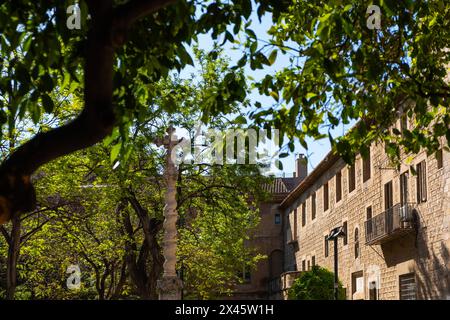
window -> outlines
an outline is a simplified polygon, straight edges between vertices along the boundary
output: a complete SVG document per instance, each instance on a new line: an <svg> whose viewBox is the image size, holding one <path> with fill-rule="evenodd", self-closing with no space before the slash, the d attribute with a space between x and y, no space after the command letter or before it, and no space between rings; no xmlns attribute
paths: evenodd
<svg viewBox="0 0 450 320"><path fill-rule="evenodd" d="M251 275L249 266L248 266L244 264L242 270L237 273L237 276L242 279L244 283L250 283L251 281Z"/></svg>
<svg viewBox="0 0 450 320"><path fill-rule="evenodd" d="M354 235L354 251L355 259L359 258L360 254L359 236L359 229L357 228L355 228Z"/></svg>
<svg viewBox="0 0 450 320"><path fill-rule="evenodd" d="M343 224L343 230L344 234L343 239L343 244L346 245L348 244L348 233L347 222L346 220Z"/></svg>
<svg viewBox="0 0 450 320"><path fill-rule="evenodd" d="M323 195L324 207L324 211L327 211L329 208L329 195L328 182L324 184L323 189Z"/></svg>
<svg viewBox="0 0 450 320"><path fill-rule="evenodd" d="M400 175L400 200L401 206L403 206L407 204L408 200L408 172L405 172Z"/></svg>
<svg viewBox="0 0 450 320"><path fill-rule="evenodd" d="M316 193L314 192L311 197L311 220L314 220L316 217Z"/></svg>
<svg viewBox="0 0 450 320"><path fill-rule="evenodd" d="M349 193L356 189L356 169L354 164L348 168L348 173L349 189Z"/></svg>
<svg viewBox="0 0 450 320"><path fill-rule="evenodd" d="M315 256L312 256L311 261L312 266L314 267L316 264L315 260Z"/></svg>
<svg viewBox="0 0 450 320"><path fill-rule="evenodd" d="M312 261L308 260L307 265L307 269L308 271L311 270L311 262Z"/></svg>
<svg viewBox="0 0 450 320"><path fill-rule="evenodd" d="M302 260L302 271L306 271L306 261L304 260Z"/></svg>
<svg viewBox="0 0 450 320"><path fill-rule="evenodd" d="M369 300L378 300L378 294L377 285L376 281L371 281L369 285Z"/></svg>
<svg viewBox="0 0 450 320"><path fill-rule="evenodd" d="M364 158L363 159L363 182L366 182L371 176L371 159L370 148L369 151L366 157Z"/></svg>
<svg viewBox="0 0 450 320"><path fill-rule="evenodd" d="M437 166L438 168L439 169L443 168L443 150L441 149L439 149L436 153Z"/></svg>
<svg viewBox="0 0 450 320"><path fill-rule="evenodd" d="M387 210L393 207L393 191L392 180L384 185L384 204L385 210Z"/></svg>
<svg viewBox="0 0 450 320"><path fill-rule="evenodd" d="M366 220L369 221L366 225L366 231L368 234L372 233L372 220L371 222L372 216L372 207L370 206L366 208Z"/></svg>
<svg viewBox="0 0 450 320"><path fill-rule="evenodd" d="M417 190L417 202L419 203L426 202L427 198L427 194L426 173L426 163L424 159L423 161L418 164L417 164L416 168L417 178L416 182Z"/></svg>
<svg viewBox="0 0 450 320"><path fill-rule="evenodd" d="M408 273L410 274L401 275L399 278L399 282L400 300L416 300L416 289L415 274L413 273Z"/></svg>
<svg viewBox="0 0 450 320"><path fill-rule="evenodd" d="M297 240L297 233L298 235L297 230L297 209L294 210L293 232L293 239L294 241Z"/></svg>
<svg viewBox="0 0 450 320"><path fill-rule="evenodd" d="M339 202L342 198L342 176L341 172L338 172L336 175L336 202Z"/></svg>
<svg viewBox="0 0 450 320"><path fill-rule="evenodd" d="M276 213L274 217L274 223L277 225L281 224L281 215L278 213Z"/></svg>
<svg viewBox="0 0 450 320"><path fill-rule="evenodd" d="M245 270L244 274L244 278L243 279L245 283L250 283L251 281L251 274L249 270Z"/></svg>
<svg viewBox="0 0 450 320"><path fill-rule="evenodd" d="M352 294L364 292L364 282L363 271L357 271L359 272L352 273L351 278L352 276Z"/></svg>
<svg viewBox="0 0 450 320"><path fill-rule="evenodd" d="M404 131L408 129L408 119L406 115L402 115L402 117L400 119L400 130L403 135Z"/></svg>
<svg viewBox="0 0 450 320"><path fill-rule="evenodd" d="M324 256L327 257L328 257L329 253L328 239L327 238L329 237L325 236L324 239Z"/></svg>
<svg viewBox="0 0 450 320"><path fill-rule="evenodd" d="M306 202L302 204L302 226L305 226L306 224Z"/></svg>

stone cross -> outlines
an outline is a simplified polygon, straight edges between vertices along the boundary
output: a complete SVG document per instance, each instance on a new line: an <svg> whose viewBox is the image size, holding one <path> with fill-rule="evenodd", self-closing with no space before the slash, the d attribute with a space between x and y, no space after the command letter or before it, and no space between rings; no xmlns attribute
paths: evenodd
<svg viewBox="0 0 450 320"><path fill-rule="evenodd" d="M162 138L155 141L158 146L163 145L166 150L165 161L164 177L166 184L163 230L164 230L163 245L163 255L165 259L163 267L163 274L162 279L158 280L157 286L159 291L159 300L181 300L181 292L183 285L181 279L178 278L176 271L177 230L176 224L178 217L176 195L176 184L178 176L178 171L172 157L173 148L182 141L177 139L174 128L171 125L167 130L167 134Z"/></svg>

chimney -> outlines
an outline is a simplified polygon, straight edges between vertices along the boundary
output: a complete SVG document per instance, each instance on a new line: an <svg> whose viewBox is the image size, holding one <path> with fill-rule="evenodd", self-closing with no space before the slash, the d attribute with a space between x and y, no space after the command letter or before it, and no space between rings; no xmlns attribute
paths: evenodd
<svg viewBox="0 0 450 320"><path fill-rule="evenodd" d="M296 177L300 178L300 180L302 180L308 175L307 164L307 160L304 154L299 154L298 158L296 160Z"/></svg>

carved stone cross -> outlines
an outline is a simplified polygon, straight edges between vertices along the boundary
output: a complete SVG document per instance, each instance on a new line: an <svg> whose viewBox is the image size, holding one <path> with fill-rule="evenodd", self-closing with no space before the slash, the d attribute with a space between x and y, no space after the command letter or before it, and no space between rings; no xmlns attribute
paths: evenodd
<svg viewBox="0 0 450 320"><path fill-rule="evenodd" d="M167 130L167 134L162 138L155 141L158 146L162 145L166 148L165 162L164 177L166 184L163 230L164 230L163 245L163 255L165 259L163 267L163 277L158 281L157 286L159 290L159 300L181 300L182 281L178 277L176 271L177 230L176 225L178 217L176 195L176 184L178 176L178 172L172 155L174 147L182 141L177 139L174 128L171 125Z"/></svg>

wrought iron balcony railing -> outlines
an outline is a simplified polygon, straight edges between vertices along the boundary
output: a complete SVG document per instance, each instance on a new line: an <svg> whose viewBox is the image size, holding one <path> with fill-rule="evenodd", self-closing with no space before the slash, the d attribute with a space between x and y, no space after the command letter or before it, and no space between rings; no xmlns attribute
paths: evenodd
<svg viewBox="0 0 450 320"><path fill-rule="evenodd" d="M365 222L365 226L366 244L371 245L384 243L410 232L414 230L414 204L410 203L405 204L397 204L383 212L373 217Z"/></svg>

